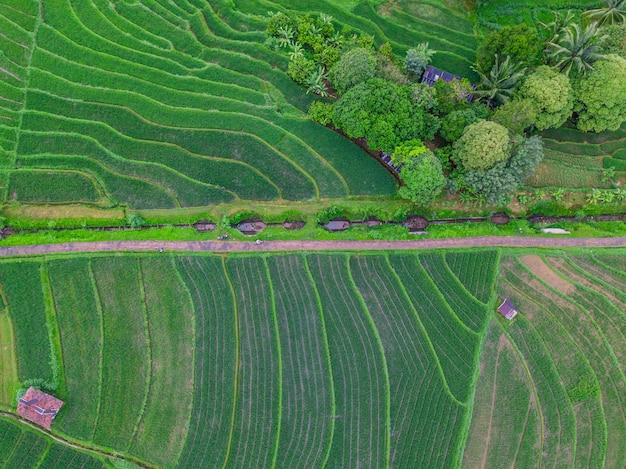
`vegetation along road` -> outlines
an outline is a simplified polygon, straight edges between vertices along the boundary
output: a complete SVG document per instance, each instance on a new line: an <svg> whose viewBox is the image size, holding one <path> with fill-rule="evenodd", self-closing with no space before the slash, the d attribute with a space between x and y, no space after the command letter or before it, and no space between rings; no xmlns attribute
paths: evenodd
<svg viewBox="0 0 626 469"><path fill-rule="evenodd" d="M305 240L267 241L261 244L250 242L197 241L115 241L89 242L0 247L0 256L23 255L35 255L70 252L119 251L140 251L164 249L174 251L242 252L247 251L321 251L347 250L351 251L380 250L399 250L476 247L626 247L626 237L602 238L548 238L481 236L483 237L423 240L393 241L334 240L330 241Z"/></svg>

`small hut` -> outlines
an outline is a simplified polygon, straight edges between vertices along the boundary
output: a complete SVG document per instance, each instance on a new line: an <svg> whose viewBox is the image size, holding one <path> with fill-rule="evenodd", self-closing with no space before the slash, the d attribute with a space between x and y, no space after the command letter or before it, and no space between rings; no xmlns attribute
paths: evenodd
<svg viewBox="0 0 626 469"><path fill-rule="evenodd" d="M35 423L49 430L53 420L64 403L60 400L31 386L22 397L18 399L18 406L17 410L18 414Z"/></svg>
<svg viewBox="0 0 626 469"><path fill-rule="evenodd" d="M506 297L500 306L499 306L497 310L508 320L510 320L514 318L517 313L517 311L515 307L511 301L507 298Z"/></svg>

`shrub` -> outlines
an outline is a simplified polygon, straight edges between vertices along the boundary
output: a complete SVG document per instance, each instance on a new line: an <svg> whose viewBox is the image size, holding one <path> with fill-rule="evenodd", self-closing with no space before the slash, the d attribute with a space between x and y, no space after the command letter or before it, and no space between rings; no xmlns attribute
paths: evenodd
<svg viewBox="0 0 626 469"><path fill-rule="evenodd" d="M314 101L309 108L308 115L312 120L319 123L323 125L327 125L332 123L332 118L333 108L332 104L326 103L319 101Z"/></svg>

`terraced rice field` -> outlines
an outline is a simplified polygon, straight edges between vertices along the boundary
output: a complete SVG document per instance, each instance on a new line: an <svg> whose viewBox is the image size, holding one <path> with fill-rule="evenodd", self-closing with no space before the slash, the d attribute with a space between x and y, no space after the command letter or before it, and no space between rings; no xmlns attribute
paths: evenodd
<svg viewBox="0 0 626 469"><path fill-rule="evenodd" d="M263 46L266 10L279 7L258 2L264 17L200 0L171 2L149 0L140 3L93 0L43 2L24 0L1 3L0 20L2 51L0 58L0 169L6 181L4 195L7 200L56 203L79 202L108 206L121 203L133 208L171 208L207 205L238 200L303 200L351 195L390 194L396 189L393 179L379 164L351 142L324 127L309 121L304 114L313 98L298 87L286 76L287 56Z"/></svg>
<svg viewBox="0 0 626 469"><path fill-rule="evenodd" d="M512 464L528 467L622 467L626 458L623 439L626 428L624 361L624 333L626 322L626 262L623 255L605 254L566 255L561 252L542 255L502 256L498 294L511 299L520 312L519 317L503 327L502 322L492 321L487 334L481 360L481 373L478 379L473 416L463 462L465 467L499 467Z"/></svg>
<svg viewBox="0 0 626 469"><path fill-rule="evenodd" d="M29 288L13 293L10 276L1 277L9 314L15 320L19 364L27 358L41 376L55 375L58 394L66 403L54 424L55 432L127 455L131 459L162 467L253 467L259 463L264 467L448 467L459 462L470 413L481 339L489 316L487 303L493 291L496 252L485 251L475 255L476 264L486 266L479 279L457 278L443 254L353 255L338 254L211 257L113 256L59 258L43 261L0 263L2 273L17 265L23 267L22 283ZM53 321L62 353L63 373L52 373L48 354L37 357L18 345L32 337L29 325L20 320L20 303L49 284L51 294L43 308L53 310L47 321ZM41 339L42 350L51 345L47 335ZM20 368L20 380L34 372ZM472 290L481 291L481 300L470 294Z"/></svg>
<svg viewBox="0 0 626 469"><path fill-rule="evenodd" d="M580 132L571 128L563 128L544 131L542 135L546 150L544 159L540 164L535 173L528 181L529 185L537 187L567 187L572 188L595 187L611 187L610 181L603 177L605 168L615 168L615 177L626 182L626 125L615 131L607 131L596 134Z"/></svg>
<svg viewBox="0 0 626 469"><path fill-rule="evenodd" d="M598 250L569 254L559 251L504 251L480 249L469 251L432 251L399 253L231 255L97 255L1 262L1 282L7 312L14 323L19 363L26 355L33 363L19 371L21 381L36 369L59 380L56 393L66 404L52 427L54 433L125 455L128 460L161 468L244 467L318 468L327 467L476 467L499 468L512 462L524 467L618 467L626 458L623 441L626 430L625 358L626 264L623 251ZM18 346L31 335L29 324L19 320L21 303L37 289L51 292L43 296L44 328L50 331L38 345L60 344L62 372L52 373L48 357L38 358ZM68 449L33 437L27 437L36 454L69 459ZM510 297L520 314L510 323L495 313L497 298ZM19 291L12 277L16 266L25 266L19 283L29 288Z"/></svg>

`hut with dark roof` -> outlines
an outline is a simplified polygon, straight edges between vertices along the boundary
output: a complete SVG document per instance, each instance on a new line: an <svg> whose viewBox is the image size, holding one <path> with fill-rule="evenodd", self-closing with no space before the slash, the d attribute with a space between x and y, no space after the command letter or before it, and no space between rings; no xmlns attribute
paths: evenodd
<svg viewBox="0 0 626 469"><path fill-rule="evenodd" d="M35 423L49 430L53 420L64 403L60 400L31 386L22 397L18 399L18 406L17 410L18 414Z"/></svg>
<svg viewBox="0 0 626 469"><path fill-rule="evenodd" d="M501 305L497 309L507 320L511 320L517 313L517 311L515 307L511 301L507 298L505 298Z"/></svg>

